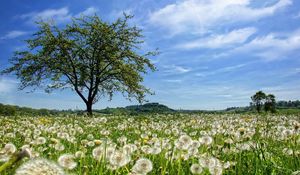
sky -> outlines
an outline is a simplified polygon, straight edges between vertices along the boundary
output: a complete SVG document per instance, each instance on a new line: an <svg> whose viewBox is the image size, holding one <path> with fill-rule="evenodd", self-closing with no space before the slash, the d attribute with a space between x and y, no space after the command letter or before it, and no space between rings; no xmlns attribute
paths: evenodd
<svg viewBox="0 0 300 175"><path fill-rule="evenodd" d="M142 28L145 42L142 46L142 51L152 51L158 48L160 52L158 56L150 58L159 71L145 75L144 85L154 91L156 95L149 95L145 98L150 102L159 102L175 109L222 109L234 106L246 106L251 101L250 97L258 90L262 90L266 93L273 93L280 100L295 100L300 98L300 1L296 0L202 0L179 0L175 1L167 0L162 1L156 0L71 0L31 1L11 0L9 1L1 1L0 10L0 70L9 67L9 59L13 56L13 52L26 49L25 40L30 38L37 28L34 22L38 20L54 20L58 26L63 27L70 22L74 16L98 14L104 21L111 22L122 16L123 12L134 15L129 24ZM36 108L63 109L84 109L85 105L75 93L69 90L57 90L50 94L45 93L41 88L30 94L30 89L18 90L19 81L12 75L1 75L0 80L0 103L11 104ZM99 109L107 107L121 107L138 103L134 101L128 101L117 93L110 102L106 97L93 106Z"/></svg>

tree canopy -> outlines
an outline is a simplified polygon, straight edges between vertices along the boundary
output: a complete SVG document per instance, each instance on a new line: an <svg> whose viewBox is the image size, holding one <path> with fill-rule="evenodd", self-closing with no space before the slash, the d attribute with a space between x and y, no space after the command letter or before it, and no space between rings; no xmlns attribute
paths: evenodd
<svg viewBox="0 0 300 175"><path fill-rule="evenodd" d="M251 98L253 103L252 103L255 107L257 111L257 112L261 112L262 108L263 109L267 112L268 111L275 112L276 104L275 95L271 94L266 94L262 91L257 91Z"/></svg>
<svg viewBox="0 0 300 175"><path fill-rule="evenodd" d="M92 114L92 105L97 102L100 98L106 96L111 99L115 92L120 92L128 99L136 99L140 102L145 101L145 95L151 93L149 89L142 85L143 77L149 70L154 71L155 67L150 61L149 57L157 55L157 51L148 52L141 54L141 44L144 42L141 30L134 26L129 25L128 21L133 17L125 14L124 16L111 23L105 22L96 15L92 16L84 16L75 19L63 28L60 28L53 23L41 21L37 23L39 30L33 35L31 39L26 40L28 50L15 52L14 57L9 60L12 66L3 71L3 73L14 73L21 81L19 89L23 89L27 87L44 88L46 92L51 92L56 89L64 89L69 88L76 92L84 102L89 113Z"/></svg>

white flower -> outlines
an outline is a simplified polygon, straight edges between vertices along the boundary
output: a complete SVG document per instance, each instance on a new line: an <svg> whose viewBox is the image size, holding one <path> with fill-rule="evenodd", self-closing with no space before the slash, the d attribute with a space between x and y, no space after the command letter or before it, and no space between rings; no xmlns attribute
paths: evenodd
<svg viewBox="0 0 300 175"><path fill-rule="evenodd" d="M38 137L35 141L35 144L40 145L47 143L46 142L46 138L42 137Z"/></svg>
<svg viewBox="0 0 300 175"><path fill-rule="evenodd" d="M111 165L113 165L117 167L121 167L126 165L126 164L130 162L131 159L129 155L128 154L121 151L116 151L111 155L109 160Z"/></svg>
<svg viewBox="0 0 300 175"><path fill-rule="evenodd" d="M85 153L81 151L77 151L75 154L75 157L80 159L81 158L85 157Z"/></svg>
<svg viewBox="0 0 300 175"><path fill-rule="evenodd" d="M141 159L138 159L132 169L133 172L135 173L142 174L146 174L152 171L153 167L152 163L149 159L143 158L139 158Z"/></svg>
<svg viewBox="0 0 300 175"><path fill-rule="evenodd" d="M78 164L74 161L75 157L74 155L70 154L63 154L65 155L61 155L58 159L58 161L59 165L65 168L70 170L75 168L77 165Z"/></svg>
<svg viewBox="0 0 300 175"><path fill-rule="evenodd" d="M105 151L104 147L100 146L99 146L95 148L94 148L92 152L92 154L94 158L94 159L99 160L101 159L105 152L103 151Z"/></svg>
<svg viewBox="0 0 300 175"><path fill-rule="evenodd" d="M4 147L0 152L0 153L11 154L15 153L17 149L15 145L11 143L7 143Z"/></svg>
<svg viewBox="0 0 300 175"><path fill-rule="evenodd" d="M181 137L177 140L183 144L183 148L182 146L183 149L188 149L188 147L192 144L192 140L191 137L190 137L187 135L181 135L183 136L179 136Z"/></svg>
<svg viewBox="0 0 300 175"><path fill-rule="evenodd" d="M208 136L204 136L200 138L199 141L201 144L208 145L212 144L213 140L212 137Z"/></svg>
<svg viewBox="0 0 300 175"><path fill-rule="evenodd" d="M190 168L191 173L194 174L201 174L203 170L201 166L198 164L192 164L192 166Z"/></svg>
<svg viewBox="0 0 300 175"><path fill-rule="evenodd" d="M212 175L222 175L223 169L221 166L215 166L213 167L209 167L209 171L211 174Z"/></svg>
<svg viewBox="0 0 300 175"><path fill-rule="evenodd" d="M27 162L22 165L16 170L15 175L65 175L65 174L61 167L60 167L56 164L45 159L37 158L39 159L33 159Z"/></svg>

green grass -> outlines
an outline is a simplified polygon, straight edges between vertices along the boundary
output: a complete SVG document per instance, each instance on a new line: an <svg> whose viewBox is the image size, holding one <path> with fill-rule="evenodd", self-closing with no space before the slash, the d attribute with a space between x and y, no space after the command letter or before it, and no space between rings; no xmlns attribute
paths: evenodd
<svg viewBox="0 0 300 175"><path fill-rule="evenodd" d="M250 114L237 115L229 114L205 114L199 115L177 114L175 115L152 115L135 117L121 116L111 116L90 118L81 116L57 117L17 117L13 118L7 117L0 117L0 150L8 143L13 143L18 149L28 144L36 156L43 157L56 162L59 156L67 153L74 154L78 151L85 151L85 157L73 159L77 164L75 169L64 171L74 174L89 174L93 175L104 174L128 174L138 159L142 157L148 158L153 164L153 170L147 174L166 174L170 175L179 174L191 174L190 168L193 163L199 164L199 160L206 160L217 161L216 165L211 164L210 169L221 167L223 174L291 174L300 168L300 139L298 126L300 118L296 115L285 116L281 115L272 116L268 115L262 116ZM110 161L105 158L99 161L92 156L93 149L105 143L115 144L117 150L121 150L125 144L136 144L137 150L130 154L131 160L128 164L115 170L109 169ZM206 134L214 139L211 145L201 143L200 147L196 148L198 152L187 155L189 150L177 148L176 143L182 135L188 135L192 140L197 141ZM4 171L4 175L14 174L15 170L29 159L25 158ZM161 152L157 154L148 154L142 151L144 145L161 148ZM59 151L54 148L55 142L51 141L51 137L57 139L66 149ZM39 137L46 138L46 144L37 145L34 141ZM202 174L212 174L206 166L202 164L203 170ZM120 142L120 138L127 138L126 143ZM223 167L226 162L232 165L228 168ZM232 143L226 143L227 139L232 139ZM69 136L63 139L64 134ZM90 146L83 144L87 142ZM167 157L166 154L173 155ZM89 138L92 134L93 138Z"/></svg>

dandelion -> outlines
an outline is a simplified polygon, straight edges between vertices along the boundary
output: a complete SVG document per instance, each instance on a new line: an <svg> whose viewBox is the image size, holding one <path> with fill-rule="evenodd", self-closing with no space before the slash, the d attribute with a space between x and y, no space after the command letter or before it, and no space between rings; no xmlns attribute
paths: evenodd
<svg viewBox="0 0 300 175"><path fill-rule="evenodd" d="M190 168L191 173L194 174L201 174L203 170L201 166L198 164L192 164L192 166Z"/></svg>
<svg viewBox="0 0 300 175"><path fill-rule="evenodd" d="M201 144L208 145L212 144L213 140L212 137L208 136L204 136L200 138L199 141Z"/></svg>
<svg viewBox="0 0 300 175"><path fill-rule="evenodd" d="M65 155L61 155L58 159L58 161L59 165L65 168L70 170L74 169L77 165L78 164L74 161L75 157L74 155L68 154L63 154Z"/></svg>
<svg viewBox="0 0 300 175"><path fill-rule="evenodd" d="M99 147L94 148L92 152L92 154L94 158L94 159L99 160L101 159L104 154L104 150L105 151L103 147L101 146L97 146Z"/></svg>
<svg viewBox="0 0 300 175"><path fill-rule="evenodd" d="M75 154L75 157L80 159L81 158L85 157L85 153L81 151L77 151Z"/></svg>
<svg viewBox="0 0 300 175"><path fill-rule="evenodd" d="M190 137L187 135L181 135L183 136L179 136L181 137L177 140L183 144L183 149L187 149L192 143L192 141L191 137Z"/></svg>
<svg viewBox="0 0 300 175"><path fill-rule="evenodd" d="M142 174L146 174L152 171L153 167L152 163L149 159L143 158L139 158L141 159L138 159L132 169L133 172L135 173Z"/></svg>
<svg viewBox="0 0 300 175"><path fill-rule="evenodd" d="M6 144L2 150L1 149L0 153L11 154L15 153L17 149L15 145L11 143L7 143L9 144Z"/></svg>
<svg viewBox="0 0 300 175"><path fill-rule="evenodd" d="M54 145L55 150L59 151L63 151L65 148L65 147L62 143L58 143Z"/></svg>
<svg viewBox="0 0 300 175"><path fill-rule="evenodd" d="M145 145L141 147L141 150L146 154L151 154L152 153L152 149L149 145Z"/></svg>
<svg viewBox="0 0 300 175"><path fill-rule="evenodd" d="M224 169L228 169L231 165L229 161L228 161L224 163L223 166Z"/></svg>
<svg viewBox="0 0 300 175"><path fill-rule="evenodd" d="M129 155L121 151L115 151L110 157L109 162L110 160L110 164L115 166L120 167L124 166L128 163L129 163L131 159Z"/></svg>
<svg viewBox="0 0 300 175"><path fill-rule="evenodd" d="M211 174L212 175L222 175L223 169L221 166L213 166L215 167L211 167L210 166L209 171Z"/></svg>
<svg viewBox="0 0 300 175"><path fill-rule="evenodd" d="M56 164L52 162L45 159L39 158L37 159L33 159L27 162L22 165L16 170L15 175L65 175L65 174L62 168Z"/></svg>

